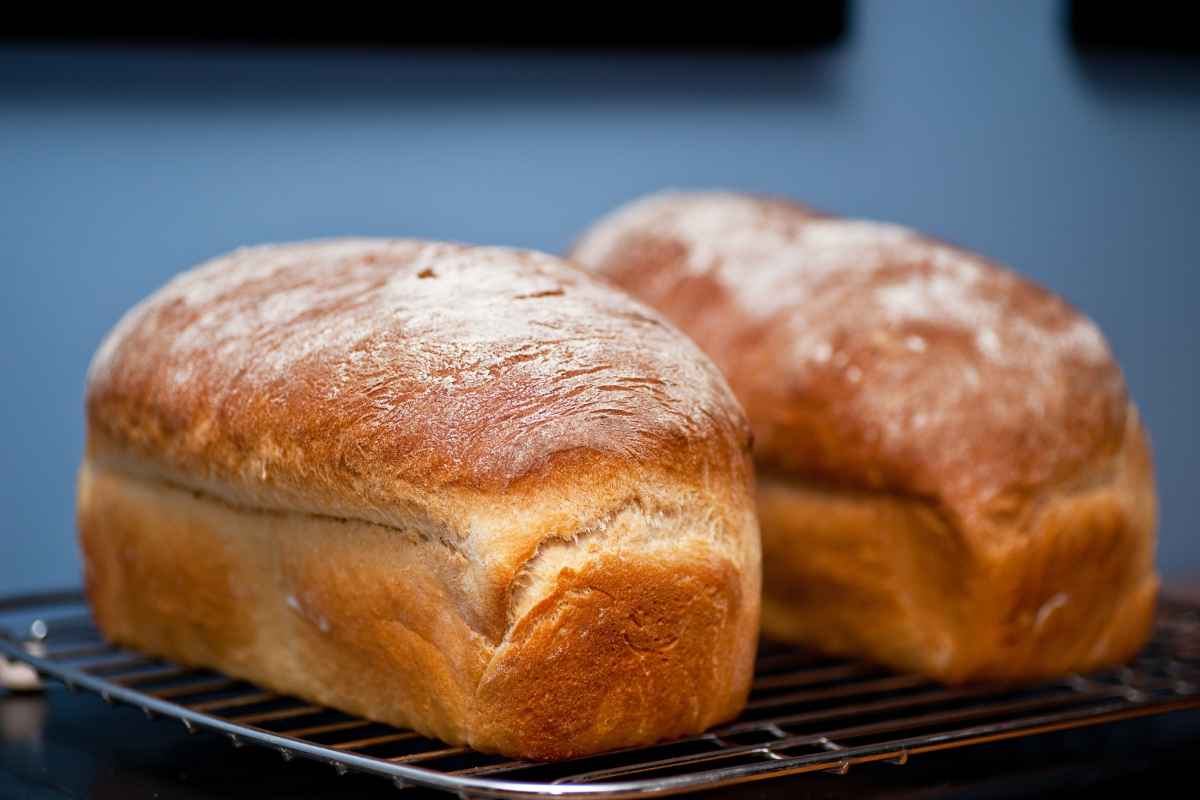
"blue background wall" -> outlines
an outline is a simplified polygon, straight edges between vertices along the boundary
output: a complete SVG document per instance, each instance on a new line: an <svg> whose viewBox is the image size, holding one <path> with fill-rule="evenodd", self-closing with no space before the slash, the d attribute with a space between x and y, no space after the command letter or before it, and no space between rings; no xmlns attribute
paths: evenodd
<svg viewBox="0 0 1200 800"><path fill-rule="evenodd" d="M829 50L784 57L205 51L0 48L0 381L0 591L77 582L71 486L82 443L81 395L84 371L93 349L122 311L184 267L241 244L343 234L404 235L562 249L590 219L636 194L664 187L729 186L788 194L834 211L905 222L1008 262L1064 295L1099 321L1114 346L1154 436L1163 505L1160 561L1168 576L1200 573L1197 411L1200 279L1194 242L1200 223L1200 69L1196 63L1144 57L1081 59L1067 44L1056 3L856 3L847 39Z"/></svg>

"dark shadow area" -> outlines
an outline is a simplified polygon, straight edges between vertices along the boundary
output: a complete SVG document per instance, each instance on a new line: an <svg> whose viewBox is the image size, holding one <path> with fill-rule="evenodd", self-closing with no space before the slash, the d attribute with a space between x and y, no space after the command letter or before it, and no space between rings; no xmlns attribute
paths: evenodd
<svg viewBox="0 0 1200 800"><path fill-rule="evenodd" d="M365 51L279 50L238 47L90 47L56 48L27 46L0 51L0 101L33 104L150 106L160 110L201 105L275 107L325 102L339 105L382 106L395 101L422 107L537 105L570 108L618 100L628 105L702 105L725 99L785 98L796 103L829 104L838 96L839 62L834 51L698 54L693 52L541 51L504 51L486 54L461 50Z"/></svg>
<svg viewBox="0 0 1200 800"><path fill-rule="evenodd" d="M1183 55L1200 56L1200 31L1195 24L1195 8L1187 3L1152 0L1136 3L1115 3L1092 0L1067 0L1065 13L1067 31L1073 45L1078 49L1091 52L1114 52L1171 53Z"/></svg>
<svg viewBox="0 0 1200 800"><path fill-rule="evenodd" d="M364 775L339 776L327 765L302 761L284 762L277 753L253 746L235 751L225 739L205 732L190 736L175 723L148 720L131 708L110 708L90 694L71 695L57 686L44 695L0 695L0 796L32 798L121 798L158 796L163 798L272 797L323 798L346 797L401 797L386 780ZM1095 796L1097 790L1143 791L1187 784L1200 738L1200 713L1180 713L1071 732L1053 733L963 750L914 756L905 766L887 764L853 767L847 775L812 774L742 785L703 794L707 797L759 797L894 798ZM450 795L410 788L403 797L446 797Z"/></svg>
<svg viewBox="0 0 1200 800"><path fill-rule="evenodd" d="M1200 31L1191 19L1194 15L1189 5L1153 2L1134 5L1121 3L1082 2L1070 0L1064 4L1063 31L1075 63L1088 88L1106 99L1150 105L1171 104L1181 96L1200 97Z"/></svg>
<svg viewBox="0 0 1200 800"><path fill-rule="evenodd" d="M592 16L584 22L571 25L538 24L520 19L484 20L473 14L459 14L452 24L366 24L356 16L296 17L267 23L246 15L230 20L216 15L169 25L109 19L86 25L68 20L48 26L14 18L0 34L0 42L31 41L42 44L76 44L222 47L247 46L276 48L431 49L448 48L482 50L528 49L562 51L585 49L700 52L785 53L835 44L846 31L848 19L848 0L815 0L804 4L802 24L772 24L761 15L707 17L703 15L640 14L631 19L616 15L607 23Z"/></svg>
<svg viewBox="0 0 1200 800"><path fill-rule="evenodd" d="M1087 88L1103 98L1117 102L1129 102L1141 105L1170 105L1182 98L1194 99L1200 96L1200 59L1164 53L1089 51L1079 53L1074 62Z"/></svg>
<svg viewBox="0 0 1200 800"><path fill-rule="evenodd" d="M464 19L452 25L364 25L356 18L353 23L290 21L282 26L212 20L182 27L146 28L115 24L86 27L22 28L19 22L0 33L0 44L16 45L0 56L0 94L25 101L80 105L118 102L167 108L200 103L279 105L312 101L376 105L389 99L428 106L528 103L552 105L600 102L610 99L688 104L731 96L751 98L781 94L801 101L827 101L835 89L829 55L846 36L849 14L846 0L823 0L805 5L802 24L767 24L756 14L751 22L691 20L685 25L667 15L642 15L624 25L595 23L566 26L517 25L503 22L490 26Z"/></svg>

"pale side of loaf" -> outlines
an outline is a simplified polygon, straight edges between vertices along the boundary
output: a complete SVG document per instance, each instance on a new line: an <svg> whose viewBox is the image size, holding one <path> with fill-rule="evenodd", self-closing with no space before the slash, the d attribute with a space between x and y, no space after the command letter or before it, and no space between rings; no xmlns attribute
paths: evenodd
<svg viewBox="0 0 1200 800"><path fill-rule="evenodd" d="M656 313L555 258L522 251L404 241L340 240L244 249L177 278L127 315L99 349L88 376L88 440L79 483L79 520L88 591L97 621L110 639L456 743L524 758L559 758L698 732L739 712L749 689L759 616L760 567L748 425L722 376L706 357Z"/></svg>
<svg viewBox="0 0 1200 800"><path fill-rule="evenodd" d="M790 202L728 193L654 195L619 210L595 225L575 247L572 257L655 307L695 339L726 373L754 428L764 555L763 628L769 635L928 674L946 681L1037 678L1119 662L1131 656L1149 635L1158 583L1153 566L1156 507L1149 445L1116 363L1096 326L1062 300L999 265L899 226L831 217Z"/></svg>

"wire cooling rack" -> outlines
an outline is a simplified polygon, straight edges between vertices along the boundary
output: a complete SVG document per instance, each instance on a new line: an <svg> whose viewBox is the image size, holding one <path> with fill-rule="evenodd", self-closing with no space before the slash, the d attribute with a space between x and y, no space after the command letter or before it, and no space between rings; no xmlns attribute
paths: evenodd
<svg viewBox="0 0 1200 800"><path fill-rule="evenodd" d="M329 764L339 772L358 771L390 778L400 788L419 786L486 798L570 795L630 797L681 792L820 770L844 773L856 764L885 761L900 765L918 754L1200 706L1200 606L1164 602L1152 643L1128 666L1029 687L981 686L945 688L913 675L894 674L857 662L818 660L801 651L767 643L761 647L750 701L739 719L704 734L666 743L548 764L513 760L474 752L266 690L216 672L183 666L105 643L78 591L0 599L0 663L0 673L11 686L33 686L41 676L98 693L108 702L132 705L149 715L177 719L191 732L208 730L228 737L235 746L250 744L276 748L285 760L304 758Z"/></svg>

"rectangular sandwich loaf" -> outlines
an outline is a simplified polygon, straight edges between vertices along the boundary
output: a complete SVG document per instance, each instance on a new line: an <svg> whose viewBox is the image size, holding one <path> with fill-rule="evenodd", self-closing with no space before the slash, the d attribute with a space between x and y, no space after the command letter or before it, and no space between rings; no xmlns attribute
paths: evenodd
<svg viewBox="0 0 1200 800"><path fill-rule="evenodd" d="M1037 679L1121 662L1134 654L1150 634L1158 582L1153 566L1156 502L1148 440L1111 353L1097 326L1058 297L984 258L895 225L832 217L784 200L714 192L656 195L633 203L597 223L574 248L573 257L663 312L713 357L730 381L754 427L764 559L763 625L768 635L837 654L862 657L948 681Z"/></svg>
<svg viewBox="0 0 1200 800"><path fill-rule="evenodd" d="M760 563L748 426L724 379L708 358L655 312L560 260L532 252L409 241L338 240L243 249L184 274L132 310L105 340L88 372L86 454L80 471L78 515L88 594L100 629L114 641L458 744L521 758L561 758L693 733L738 714L749 691L759 618Z"/></svg>

